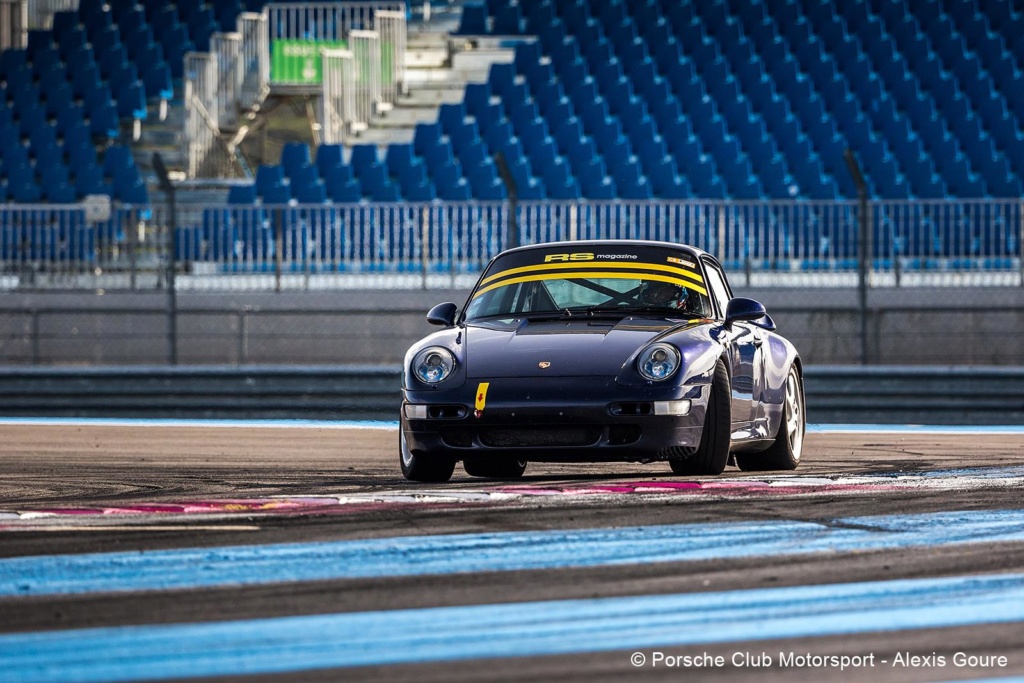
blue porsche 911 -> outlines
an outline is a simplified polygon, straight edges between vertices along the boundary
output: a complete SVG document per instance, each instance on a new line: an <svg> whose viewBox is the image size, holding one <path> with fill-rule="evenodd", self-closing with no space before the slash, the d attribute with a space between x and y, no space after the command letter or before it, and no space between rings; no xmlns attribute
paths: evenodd
<svg viewBox="0 0 1024 683"><path fill-rule="evenodd" d="M400 417L400 464L406 479L425 482L447 482L460 460L469 475L508 479L522 476L529 461L564 462L667 461L675 474L718 475L732 459L743 470L795 469L800 462L805 430L805 409L801 361L793 345L775 332L775 324L758 301L733 297L722 267L709 253L680 244L638 241L591 241L541 244L504 251L486 266L461 312L455 302L436 305L427 320L443 328L410 347L403 365L403 399Z"/></svg>

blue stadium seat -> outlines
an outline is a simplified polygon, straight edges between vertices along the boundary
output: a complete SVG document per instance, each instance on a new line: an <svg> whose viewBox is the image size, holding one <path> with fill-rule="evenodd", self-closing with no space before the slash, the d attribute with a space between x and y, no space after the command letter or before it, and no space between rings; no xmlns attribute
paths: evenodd
<svg viewBox="0 0 1024 683"><path fill-rule="evenodd" d="M493 15L493 27L491 32L498 35L519 35L523 32L525 25L525 21L521 14L520 5L516 3L502 2L497 10Z"/></svg>
<svg viewBox="0 0 1024 683"><path fill-rule="evenodd" d="M77 168L75 172L75 184L76 194L80 197L91 195L105 194L110 195L113 191L112 185L104 180L103 170L97 165L93 164L87 164L87 165Z"/></svg>
<svg viewBox="0 0 1024 683"><path fill-rule="evenodd" d="M256 180L255 184L257 192L260 196L264 196L273 191L273 188L285 185L285 176L283 167L279 165L272 165L262 164L257 169Z"/></svg>
<svg viewBox="0 0 1024 683"><path fill-rule="evenodd" d="M339 144L321 144L316 151L316 164L320 173L321 177L326 177L326 171L330 167L343 165L344 161L343 146Z"/></svg>
<svg viewBox="0 0 1024 683"><path fill-rule="evenodd" d="M285 175L291 176L293 172L300 168L309 166L311 162L310 150L308 145L304 143L291 142L285 144L282 149L281 158L281 165L284 171Z"/></svg>
<svg viewBox="0 0 1024 683"><path fill-rule="evenodd" d="M350 163L356 171L357 175L362 174L365 170L380 164L376 145L364 144L352 145Z"/></svg>
<svg viewBox="0 0 1024 683"><path fill-rule="evenodd" d="M363 196L362 186L350 173L347 175L339 169L350 169L350 167L340 166L333 167L340 170L330 172L324 177L328 195L333 202L346 204L359 202Z"/></svg>
<svg viewBox="0 0 1024 683"><path fill-rule="evenodd" d="M229 188L227 200L229 204L248 205L256 204L257 198L257 189L255 183L240 185L234 185Z"/></svg>
<svg viewBox="0 0 1024 683"><path fill-rule="evenodd" d="M437 197L446 201L465 201L472 198L472 188L463 176L457 161L452 162L431 168L431 178L437 190Z"/></svg>
<svg viewBox="0 0 1024 683"><path fill-rule="evenodd" d="M488 33L488 14L486 6L482 3L469 3L464 5L463 4L460 24L454 35L482 35Z"/></svg>

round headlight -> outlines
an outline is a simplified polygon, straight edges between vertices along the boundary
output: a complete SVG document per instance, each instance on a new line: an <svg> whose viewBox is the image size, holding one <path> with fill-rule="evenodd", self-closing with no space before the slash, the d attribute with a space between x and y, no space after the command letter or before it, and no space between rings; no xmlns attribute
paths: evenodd
<svg viewBox="0 0 1024 683"><path fill-rule="evenodd" d="M638 368L641 375L647 379L654 381L664 380L673 376L680 366L680 354L676 348L666 343L658 343L650 346L641 353L638 359Z"/></svg>
<svg viewBox="0 0 1024 683"><path fill-rule="evenodd" d="M417 354L414 359L412 368L416 377L423 382L430 384L439 383L451 375L455 365L454 356L447 349L440 347L428 347Z"/></svg>

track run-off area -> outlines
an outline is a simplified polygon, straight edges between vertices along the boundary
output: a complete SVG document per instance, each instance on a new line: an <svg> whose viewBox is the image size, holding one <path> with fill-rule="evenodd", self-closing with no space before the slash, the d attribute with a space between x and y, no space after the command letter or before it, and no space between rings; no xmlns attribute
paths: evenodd
<svg viewBox="0 0 1024 683"><path fill-rule="evenodd" d="M618 679L873 681L1024 680L1024 427L947 428L830 425L809 428L802 466L794 472L751 473L731 467L720 477L679 477L664 464L531 464L520 481L473 479L459 469L447 485L414 485L400 477L396 424L275 421L0 420L0 681L103 681L172 679L460 681Z"/></svg>

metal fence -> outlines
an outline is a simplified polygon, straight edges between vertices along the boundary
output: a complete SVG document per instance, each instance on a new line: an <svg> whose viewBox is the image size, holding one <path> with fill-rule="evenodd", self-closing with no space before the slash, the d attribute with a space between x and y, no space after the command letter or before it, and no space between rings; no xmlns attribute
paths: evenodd
<svg viewBox="0 0 1024 683"><path fill-rule="evenodd" d="M168 207L118 207L108 220L89 221L83 209L53 206L0 208L0 281L5 289L45 286L56 279L85 286L100 275L134 273L133 286L159 285L162 270L173 258L181 275L179 288L229 289L463 286L492 256L512 244L608 238L663 240L697 245L721 259L736 283L757 286L858 286L860 208L856 202L711 202L551 201L518 203L491 202L244 206L180 206L177 217L177 249L170 254ZM868 248L867 285L875 287L945 285L1012 286L1024 285L1024 201L964 200L960 201L876 201L867 203Z"/></svg>
<svg viewBox="0 0 1024 683"><path fill-rule="evenodd" d="M21 205L0 208L0 287L6 290L59 289L150 289L161 286L166 268L166 234L152 219L153 211L148 207L119 206L104 217L98 217L86 208L51 205Z"/></svg>

